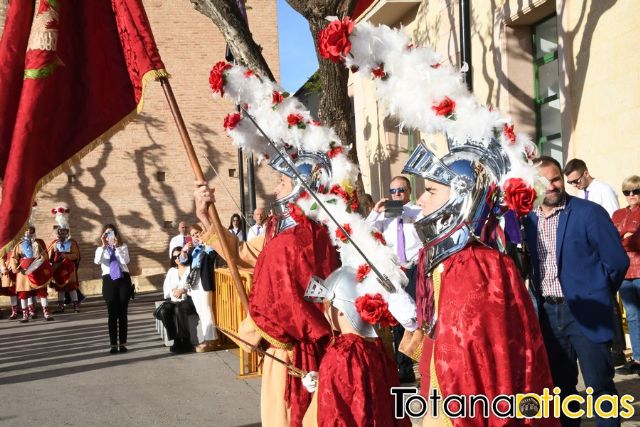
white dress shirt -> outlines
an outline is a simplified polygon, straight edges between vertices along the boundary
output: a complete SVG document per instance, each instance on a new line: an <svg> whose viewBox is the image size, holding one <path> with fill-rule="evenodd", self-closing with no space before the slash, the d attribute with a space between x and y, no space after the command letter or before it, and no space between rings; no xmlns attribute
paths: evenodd
<svg viewBox="0 0 640 427"><path fill-rule="evenodd" d="M228 229L231 234L235 235L238 239L240 241L244 241L243 239L242 230L238 228L234 228L232 229Z"/></svg>
<svg viewBox="0 0 640 427"><path fill-rule="evenodd" d="M421 215L421 207L408 203L403 206L402 218L403 220L403 229L405 241L405 253L407 261L404 267L411 267L417 263L419 251L423 246L416 232L413 224ZM398 218L385 218L383 211L379 213L374 210L372 210L366 220L368 224L381 231L388 246L396 253Z"/></svg>
<svg viewBox="0 0 640 427"><path fill-rule="evenodd" d="M247 241L248 241L257 237L265 234L265 224L261 225L255 224L249 228L247 235Z"/></svg>
<svg viewBox="0 0 640 427"><path fill-rule="evenodd" d="M110 275L110 258L109 253L106 249L101 246L99 246L96 250L94 259L94 263L101 266L102 275ZM129 272L127 265L129 263L130 259L127 246L124 244L115 248L115 254L116 258L120 264L121 272Z"/></svg>
<svg viewBox="0 0 640 427"><path fill-rule="evenodd" d="M164 282L163 286L164 298L170 298L174 302L183 300L186 298L186 294L181 297L183 298L176 298L171 294L172 289L180 289L185 288L188 276L190 271L190 267L187 267L184 272L182 278L179 277L179 271L177 267L171 267L167 272Z"/></svg>
<svg viewBox="0 0 640 427"><path fill-rule="evenodd" d="M171 239L169 245L169 259L170 257L171 259L174 248L179 247L184 247L186 235L178 234Z"/></svg>
<svg viewBox="0 0 640 427"><path fill-rule="evenodd" d="M612 187L605 183L594 179L586 189L588 192L588 200L600 205L607 211L610 217L613 215L613 212L619 209L619 204L617 195ZM585 199L585 190L579 190L577 196L580 198Z"/></svg>

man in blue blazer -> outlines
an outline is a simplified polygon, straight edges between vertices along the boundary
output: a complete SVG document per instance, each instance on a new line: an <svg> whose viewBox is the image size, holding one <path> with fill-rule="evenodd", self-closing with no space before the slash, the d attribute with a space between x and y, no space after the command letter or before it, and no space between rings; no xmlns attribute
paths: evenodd
<svg viewBox="0 0 640 427"><path fill-rule="evenodd" d="M618 395L613 381L614 371L610 348L614 333L613 303L615 295L623 279L629 264L629 260L622 246L617 232L606 211L599 205L566 194L560 164L552 157L542 156L536 162L540 175L548 180L543 203L523 220L531 261L531 291L537 303L541 327L546 346L555 386L560 387L562 397L577 393L578 370L577 361L579 360L585 386L593 388L594 402L600 394ZM619 420L597 418L597 426L619 425ZM563 417L562 421L564 426L579 425L580 420ZM577 403L572 410L580 409Z"/></svg>

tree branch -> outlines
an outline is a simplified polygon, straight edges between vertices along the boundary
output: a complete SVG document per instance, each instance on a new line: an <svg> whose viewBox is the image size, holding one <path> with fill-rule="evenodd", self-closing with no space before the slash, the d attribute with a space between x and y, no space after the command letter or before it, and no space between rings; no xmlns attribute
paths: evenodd
<svg viewBox="0 0 640 427"><path fill-rule="evenodd" d="M210 18L222 33L234 56L236 62L249 68L262 77L274 81L275 79L262 53L262 49L254 40L247 24L235 0L190 0L196 10L206 16Z"/></svg>

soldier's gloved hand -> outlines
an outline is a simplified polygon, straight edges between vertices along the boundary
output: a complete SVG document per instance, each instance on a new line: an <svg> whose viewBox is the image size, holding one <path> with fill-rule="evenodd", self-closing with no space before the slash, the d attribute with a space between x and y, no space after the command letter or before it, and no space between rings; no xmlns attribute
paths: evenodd
<svg viewBox="0 0 640 427"><path fill-rule="evenodd" d="M305 375L302 379L302 383L304 387L308 390L309 393L312 393L316 391L318 382L318 372L314 371L311 371Z"/></svg>

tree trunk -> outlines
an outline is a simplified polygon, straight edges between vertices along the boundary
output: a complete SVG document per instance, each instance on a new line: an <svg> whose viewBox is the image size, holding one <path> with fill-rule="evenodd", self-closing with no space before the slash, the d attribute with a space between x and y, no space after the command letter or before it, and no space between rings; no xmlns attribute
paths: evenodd
<svg viewBox="0 0 640 427"><path fill-rule="evenodd" d="M236 0L190 0L196 10L206 16L210 18L222 33L226 41L232 52L237 63L245 66L261 77L276 81L265 59L262 54L262 49L254 40L246 21L239 8Z"/></svg>
<svg viewBox="0 0 640 427"><path fill-rule="evenodd" d="M353 111L351 101L348 95L348 85L349 71L340 63L336 64L321 57L318 52L318 32L328 25L327 16L337 16L341 18L350 14L355 6L357 0L336 0L330 1L286 0L292 7L307 19L313 39L318 59L321 90L319 117L323 124L332 127L344 145L352 145L348 156L355 164L359 165L356 147L355 129L353 119ZM358 200L364 200L365 193L361 174L358 174L356 185Z"/></svg>
<svg viewBox="0 0 640 427"><path fill-rule="evenodd" d="M336 64L323 58L318 54L317 43L317 33L329 23L324 17L331 16L344 17L352 12L357 0L287 0L288 4L308 20L318 58L321 87L321 95L319 117L323 124L332 127L344 145L351 145L350 158L355 164L359 165L355 143L355 130L352 118L352 106L347 91L349 72L342 64ZM257 74L273 81L275 80L261 52L260 46L255 43L247 24L237 5L236 0L190 0L196 10L210 18L223 34L232 51L237 62L250 68ZM363 200L364 189L361 175L358 175L356 192L359 200Z"/></svg>

